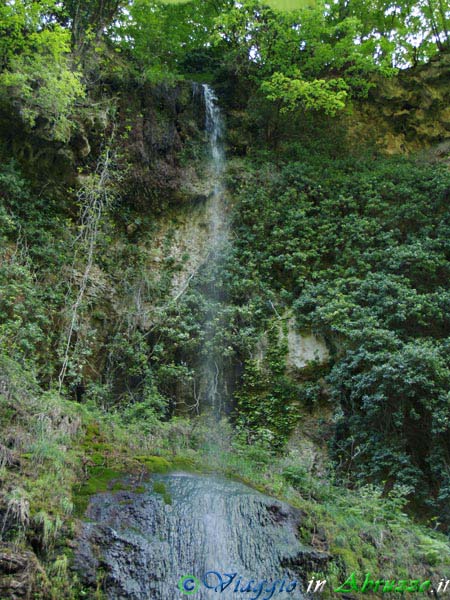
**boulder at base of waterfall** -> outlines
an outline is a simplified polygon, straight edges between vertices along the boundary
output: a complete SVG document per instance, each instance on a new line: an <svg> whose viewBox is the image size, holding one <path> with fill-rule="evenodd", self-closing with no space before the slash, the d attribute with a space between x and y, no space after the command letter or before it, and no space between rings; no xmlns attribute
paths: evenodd
<svg viewBox="0 0 450 600"><path fill-rule="evenodd" d="M219 477L179 473L155 475L137 493L129 490L99 494L91 498L79 536L76 554L76 566L86 585L94 587L100 584L109 600L175 600L182 596L178 588L178 582L183 575L193 574L201 581L204 574L211 570L221 573L237 573L245 580L273 580L285 577L298 582L296 599L301 598L307 572L324 570L329 555L309 549L298 539L298 527L304 515L301 511L235 481ZM208 600L218 595L201 585L195 596L197 600ZM292 594L279 593L277 599L292 598Z"/></svg>

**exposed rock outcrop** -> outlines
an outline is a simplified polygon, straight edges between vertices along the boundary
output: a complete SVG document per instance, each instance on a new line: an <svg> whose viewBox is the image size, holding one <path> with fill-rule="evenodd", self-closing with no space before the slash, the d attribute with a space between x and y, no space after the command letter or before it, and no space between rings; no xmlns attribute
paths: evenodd
<svg viewBox="0 0 450 600"><path fill-rule="evenodd" d="M102 586L110 600L143 600L149 598L156 600L172 600L179 595L178 582L183 575L193 573L201 583L204 574L210 570L220 573L238 573L242 581L280 579L297 580L296 597L303 598L302 589L308 571L325 569L330 558L328 554L303 546L298 537L298 527L304 515L301 511L280 501L266 496L240 483L213 476L201 476L183 473L155 476L152 483L139 493L128 491L98 495L92 498L86 515L90 521L84 523L80 534L76 562L81 575L87 584L96 587L101 571L104 575ZM195 596L200 600L210 600L218 595L201 584ZM279 593L277 599L291 598L293 594Z"/></svg>
<svg viewBox="0 0 450 600"><path fill-rule="evenodd" d="M438 153L442 156L448 155L450 150L450 128L450 53L442 53L431 59L429 63L402 71L395 77L378 81L376 86L371 90L368 101L355 106L355 113L347 117L349 139L355 143L373 138L379 147L388 154L410 153L434 146L438 146Z"/></svg>
<svg viewBox="0 0 450 600"><path fill-rule="evenodd" d="M39 565L36 557L33 552L29 551L14 549L11 545L4 543L0 543L0 598L11 600L27 599L31 598L36 575Z"/></svg>

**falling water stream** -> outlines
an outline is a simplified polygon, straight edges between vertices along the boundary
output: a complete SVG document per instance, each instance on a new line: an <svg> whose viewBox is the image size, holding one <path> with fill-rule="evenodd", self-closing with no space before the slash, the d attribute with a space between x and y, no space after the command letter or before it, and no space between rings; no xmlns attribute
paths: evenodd
<svg viewBox="0 0 450 600"><path fill-rule="evenodd" d="M301 579L307 566L320 566L321 557L315 552L302 546L297 536L301 512L238 482L213 475L202 475L177 472L150 476L146 480L136 482L130 477L124 479L127 489L94 495L90 501L78 539L76 565L84 581L94 587L102 572L102 588L109 600L178 600L191 597L200 600L244 598L250 600L303 598ZM217 261L223 251L229 235L222 182L225 159L223 144L223 123L215 94L209 86L204 85L205 126L209 143L208 175L212 189L209 204L210 245L208 261ZM212 353L203 366L206 408L220 415L221 403L218 379L222 367L218 353ZM219 577L236 573L231 585L222 590ZM212 279L207 293L217 302L220 292ZM184 585L198 587L194 593L186 594L192 588L180 589L179 580L188 575L197 579L185 580ZM206 324L209 336L213 336L215 315L213 308ZM270 592L272 582L277 580L276 590ZM283 580L285 588L280 588Z"/></svg>
<svg viewBox="0 0 450 600"><path fill-rule="evenodd" d="M208 210L210 232L209 239L208 260L212 274L219 263L226 246L229 234L229 224L225 209L225 193L222 179L225 167L225 155L223 143L223 120L216 95L209 85L205 84L202 86L205 109L205 127L208 137L209 146L208 175L211 191L211 197ZM203 366L204 390L203 409L209 409L217 418L222 412L221 376L223 379L223 368L220 357L222 352L209 352ZM205 327L206 339L210 343L214 336L217 312L214 308L221 299L221 293L217 286L217 282L214 276L209 281L206 293L211 303L211 307Z"/></svg>

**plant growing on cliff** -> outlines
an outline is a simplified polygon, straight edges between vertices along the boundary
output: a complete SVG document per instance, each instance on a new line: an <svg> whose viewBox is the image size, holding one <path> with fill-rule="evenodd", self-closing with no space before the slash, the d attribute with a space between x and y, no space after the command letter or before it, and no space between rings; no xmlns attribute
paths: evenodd
<svg viewBox="0 0 450 600"><path fill-rule="evenodd" d="M448 173L443 167L413 163L400 159L360 159L355 174L355 161L320 158L301 148L301 162L287 164L277 172L275 167L260 170L252 176L247 172L244 186L238 191L240 198L236 242L243 266L251 264L250 256L258 256L250 275L276 291L280 301L293 304L300 328L311 327L336 344L334 362L327 380L327 389L336 408L336 427L332 447L341 477L384 483L387 491L400 482L413 488L416 502L447 514L445 503L449 488L446 473L448 422L446 416L450 378L447 363L450 325L446 308L449 298L448 281L449 265L445 239L448 234L448 210L445 192L449 183ZM256 412L258 396L264 408L265 395L259 389L256 396L245 399L242 414ZM257 374L253 381L258 385L264 380ZM430 482L434 480L441 483L435 488Z"/></svg>
<svg viewBox="0 0 450 600"><path fill-rule="evenodd" d="M67 141L70 136L72 125L70 118L76 102L84 97L85 90L81 80L81 73L72 69L69 55L70 47L70 34L66 29L52 22L52 10L56 10L56 2L41 3L35 2L28 4L16 2L4 4L0 10L0 29L1 33L0 52L0 101L4 104L13 106L28 127L34 128L39 121L43 121L45 134L52 139L59 141Z"/></svg>
<svg viewBox="0 0 450 600"><path fill-rule="evenodd" d="M300 72L295 73L292 77L287 77L282 73L277 72L273 74L271 78L261 84L261 90L266 96L268 100L280 103L280 112L281 114L293 111L301 107L305 110L315 110L322 111L326 114L334 116L336 112L344 108L348 94L347 91L348 87L343 79L334 79L328 80L322 79L318 79L311 81L306 81L302 79Z"/></svg>
<svg viewBox="0 0 450 600"><path fill-rule="evenodd" d="M62 363L58 378L60 391L63 386L72 353L76 349L82 357L84 351L81 333L80 318L91 276L91 271L95 263L95 255L100 234L104 225L105 214L111 206L116 194L115 182L117 183L118 174L114 169L114 158L116 153L113 149L114 137L114 126L111 136L97 162L96 171L86 178L84 184L78 191L77 195L79 203L80 215L79 234L76 242L73 271L75 271L75 265L81 258L83 266L82 277L77 281L73 277L73 286L75 290L73 303L69 295L67 299L67 331L62 342L61 359ZM75 378L79 377L79 369L83 367L81 362L73 366ZM76 331L78 335L73 349L73 338Z"/></svg>

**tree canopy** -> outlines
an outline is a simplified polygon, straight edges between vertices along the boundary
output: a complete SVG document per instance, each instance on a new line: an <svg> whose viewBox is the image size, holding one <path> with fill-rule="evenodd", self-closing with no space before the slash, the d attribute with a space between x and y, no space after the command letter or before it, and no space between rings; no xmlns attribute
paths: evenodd
<svg viewBox="0 0 450 600"><path fill-rule="evenodd" d="M207 74L215 69L224 68L253 82L271 100L278 103L283 111L299 108L315 108L332 114L344 107L347 98L367 95L374 74L390 75L397 69L428 60L431 56L449 45L449 12L441 0L397 3L381 0L368 3L357 0L270 2L264 3L257 0L216 0L177 2L164 2L156 0L133 0L123 12L114 35L116 42L133 56L149 77L170 73L181 76L193 70Z"/></svg>
<svg viewBox="0 0 450 600"><path fill-rule="evenodd" d="M375 74L389 75L399 68L425 61L436 53L450 47L450 11L443 0L405 0L395 3L389 0L364 1L360 0L268 0L266 4L258 0L107 0L55 1L14 0L0 6L0 69L2 94L15 97L26 122L33 126L40 114L52 124L55 136L67 135L67 124L64 120L83 91L77 65L102 45L123 53L130 59L129 67L145 79L154 81L198 75L207 80L222 69L245 78L282 113L298 109L316 109L333 115L344 107L350 98L367 95Z"/></svg>

